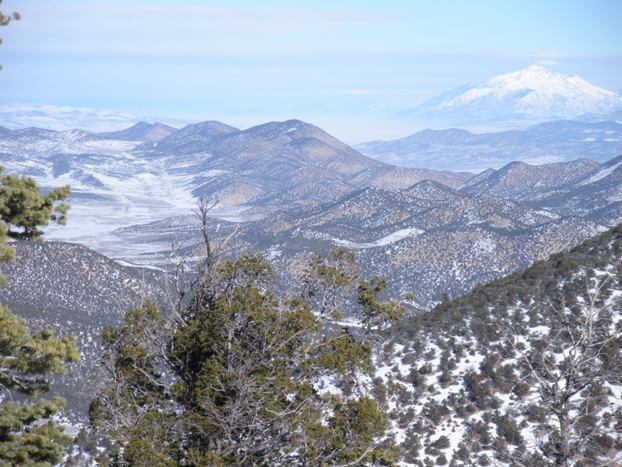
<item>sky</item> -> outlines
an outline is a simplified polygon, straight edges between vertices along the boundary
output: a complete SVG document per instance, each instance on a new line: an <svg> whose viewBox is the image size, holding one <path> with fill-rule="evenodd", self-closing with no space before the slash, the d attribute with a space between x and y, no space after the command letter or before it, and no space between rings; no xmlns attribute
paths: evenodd
<svg viewBox="0 0 622 467"><path fill-rule="evenodd" d="M539 62L555 71L579 75L596 85L617 91L622 91L622 2L618 0L519 0L472 0L296 1L116 1L4 0L1 11L20 11L22 20L0 30L3 43L0 47L0 109L49 109L85 126L96 127L99 117L109 127L122 127L137 117L177 124L205 120L218 120L243 128L267 121L297 118L316 124L351 144L373 139L401 137L421 128L422 123L409 120L403 113L430 98L468 82L484 80L496 74L514 71Z"/></svg>

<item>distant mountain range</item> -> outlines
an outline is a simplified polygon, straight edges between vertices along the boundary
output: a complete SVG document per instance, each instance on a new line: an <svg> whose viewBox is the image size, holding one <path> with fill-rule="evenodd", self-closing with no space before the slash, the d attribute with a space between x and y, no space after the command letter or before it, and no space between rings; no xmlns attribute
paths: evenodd
<svg viewBox="0 0 622 467"><path fill-rule="evenodd" d="M110 133L93 133L80 130L54 131L36 128L0 132L0 155L3 166L9 171L32 176L44 187L68 184L72 187L72 222L61 238L100 240L103 232L125 225L151 221L188 212L195 208L198 197L207 196L220 202L215 213L240 220L282 209L326 202L367 186L381 186L388 189L401 189L428 178L456 188L466 180L466 175L410 168L401 168L370 159L317 127L298 120L272 122L243 130L218 122L205 122L189 125L179 130L159 124L140 123L126 130Z"/></svg>
<svg viewBox="0 0 622 467"><path fill-rule="evenodd" d="M617 158L603 164L585 160L537 166L514 162L498 170L489 170L472 178L456 189L431 180L424 180L404 189L385 189L370 186L350 192L333 201L277 211L268 217L239 224L214 219L212 228L216 238L224 238L238 227L231 252L260 251L278 266L275 270L284 271L284 288L297 282L306 258L310 252L326 252L339 245L348 247L356 252L363 271L368 274L381 273L388 279L392 293L414 292L417 297L413 305L426 309L439 301L444 293L454 296L466 292L479 283L505 275L580 242L622 221L622 161ZM195 218L189 215L120 229L114 232L121 242L135 245L130 250L139 253L128 260L141 264L168 267L171 241L179 241L190 252L200 237L199 226Z"/></svg>
<svg viewBox="0 0 622 467"><path fill-rule="evenodd" d="M76 241L117 259L147 266L170 267L171 243L178 240L189 253L200 235L191 213L199 197L206 196L219 202L213 213L216 237L239 229L233 249L238 252L250 250L260 251L287 270L284 285L295 279L307 253L344 245L358 252L363 269L370 273L381 272L388 277L394 291L417 293L416 307L426 308L436 303L444 292L454 295L468 291L477 284L525 267L622 221L622 169L617 158L604 163L586 159L535 166L518 161L471 176L461 173L398 167L369 158L315 126L298 120L262 124L245 130L211 120L177 129L159 124L141 123L121 132L93 133L77 130L59 132L34 128L1 132L0 151L6 170L35 177L45 187L69 183L73 190L69 226L51 230L51 238ZM597 146L597 139L616 139L617 123L554 122L533 128L534 147L551 142L562 127L568 134L590 135L585 147ZM430 141L443 137L459 148L475 136L459 129L443 133L429 132L420 135ZM511 132L485 136L505 144L512 139Z"/></svg>
<svg viewBox="0 0 622 467"><path fill-rule="evenodd" d="M285 212L275 218L244 227L248 232L262 232L263 236L250 234L242 239L249 245L282 262L291 274L301 256L300 250L314 249L327 250L333 245L344 245L356 250L362 266L368 273L383 272L396 292L415 292L417 305L425 308L440 299L442 294L459 295L477 284L509 273L578 243L582 240L622 221L622 161L615 159L602 165L584 161L535 167L520 163L512 163L456 190L434 182L424 181L399 192L367 188L330 203L296 212Z"/></svg>
<svg viewBox="0 0 622 467"><path fill-rule="evenodd" d="M216 242L236 231L230 245L230 255L255 250L274 263L279 287L289 291L299 284L309 254L345 245L356 253L363 277L378 273L387 279L391 296L413 291L412 310L425 311L447 298L466 294L479 284L518 271L622 222L622 157L605 157L605 150L599 156L536 166L515 160L472 176L464 173L398 167L368 157L315 126L298 120L266 123L244 130L211 120L177 129L159 124L140 123L120 132L95 133L78 130L56 131L37 128L14 130L0 129L0 159L7 171L32 176L44 187L71 184L73 191L68 226L48 230L52 238L79 242L117 261L109 259L82 246L62 243L17 244L18 261L0 267L11 280L10 287L0 292L0 301L34 322L77 335L86 357L78 380L65 379L64 393L76 407L85 407L87 391L75 387L94 379L94 363L99 351L94 339L102 325L117 322L122 310L146 297L163 292L164 273L172 264L172 243L191 258L200 239L199 226L192 210L203 194L219 201L210 228ZM618 138L618 123L555 122L524 130L534 132L534 148L552 141L560 128L566 128L567 136L585 134L585 147L597 148L600 140ZM442 135L457 148L478 135L452 129ZM502 147L517 132L496 133ZM438 131L423 135L431 141L440 140Z"/></svg>
<svg viewBox="0 0 622 467"><path fill-rule="evenodd" d="M432 130L424 130L400 139L389 141L373 141L355 146L361 153L385 162L407 167L424 167L436 170L455 170L479 171L489 168L498 168L512 161L520 161L535 164L587 159L604 162L622 153L622 124L615 121L589 122L585 121L559 120L534 125L522 130L510 130L501 132L476 134L462 129Z"/></svg>
<svg viewBox="0 0 622 467"><path fill-rule="evenodd" d="M578 117L602 117L622 109L622 96L615 92L595 86L578 76L571 76L553 72L537 64L512 73L497 75L481 83L469 83L427 101L406 114L440 126L479 127L491 126L502 128L521 126L526 124L558 119L574 119Z"/></svg>

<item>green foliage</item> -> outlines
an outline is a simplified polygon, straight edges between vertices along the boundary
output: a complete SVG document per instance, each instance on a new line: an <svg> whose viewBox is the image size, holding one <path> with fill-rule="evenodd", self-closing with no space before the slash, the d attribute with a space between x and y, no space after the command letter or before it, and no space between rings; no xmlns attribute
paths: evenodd
<svg viewBox="0 0 622 467"><path fill-rule="evenodd" d="M154 303L148 302L142 306L129 311L124 318L123 327L106 327L102 332L102 338L106 351L103 358L110 375L106 388L101 391L98 398L91 403L89 415L97 431L105 431L116 437L124 437L129 440L124 449L123 457L132 465L175 465L177 449L174 444L177 440L174 435L172 419L168 413L173 410L172 403L165 402L170 395L166 387L159 381L161 376L156 366L163 349L158 348L159 342L155 337L161 334L165 324ZM99 458L101 465L113 465L119 461L120 454L117 446L113 446Z"/></svg>
<svg viewBox="0 0 622 467"><path fill-rule="evenodd" d="M364 281L359 284L357 298L359 303L363 308L363 322L370 327L375 327L385 322L394 322L399 320L405 309L396 302L391 300L387 301L382 301L377 297L386 290L386 281L375 275L370 281Z"/></svg>
<svg viewBox="0 0 622 467"><path fill-rule="evenodd" d="M303 296L291 298L280 297L272 288L270 265L258 255L248 255L214 266L208 276L197 278L190 303L170 319L162 319L152 303L127 313L123 327L106 329L102 335L106 351L104 362L112 377L91 405L91 420L96 431L106 437L113 446L104 462L111 465L272 465L279 463L290 465L329 465L343 463L355 465L391 465L395 460L394 448L385 438L386 416L374 399L358 386L358 375L370 370L371 347L345 330L329 330L338 300L316 301L317 297L328 297L336 290L350 287L354 276L341 268L351 266L351 258L346 250L337 250L330 259L312 258ZM319 382L326 379L337 385L354 381L356 391L346 396L321 391ZM374 306L382 308L384 303L377 301Z"/></svg>
<svg viewBox="0 0 622 467"><path fill-rule="evenodd" d="M64 446L69 440L58 425L49 419L64 409L64 401L59 398L29 402L14 402L10 393L15 392L28 396L38 396L49 389L48 375L66 373L66 364L77 361L80 357L74 339L66 337L56 338L50 330L30 331L23 320L13 314L6 308L0 305L0 385L4 392L0 410L0 466L18 465L43 467L56 464L63 459ZM42 219L51 219L58 222L65 222L66 206L53 206L56 201L68 196L68 188L53 191L47 195L40 194L32 179L9 176L0 176L0 261L12 260L15 252L6 242L8 236L40 239L42 234L36 227L48 223ZM10 231L10 225L22 227L24 231L17 234ZM6 278L0 276L0 284L6 284ZM0 24L6 20L0 16Z"/></svg>
<svg viewBox="0 0 622 467"><path fill-rule="evenodd" d="M66 223L66 218L69 205L62 202L69 196L70 190L69 186L54 189L45 194L41 193L36 183L32 178L13 175L2 175L0 166L0 218L8 227L7 236L14 238L22 238L38 240L42 239L43 233L40 228L46 226L51 222L63 225Z"/></svg>
<svg viewBox="0 0 622 467"><path fill-rule="evenodd" d="M10 261L14 258L15 250L6 243L7 239L8 231L8 226L4 224L0 224L0 262L5 262ZM7 281L6 276L0 275L0 287L4 287L7 285Z"/></svg>
<svg viewBox="0 0 622 467"><path fill-rule="evenodd" d="M523 439L519 429L514 420L507 415L499 415L496 420L497 426L497 432L498 436L507 442L514 445L522 445Z"/></svg>
<svg viewBox="0 0 622 467"><path fill-rule="evenodd" d="M29 394L34 394L48 390L48 383L45 375L49 373L59 374L66 371L65 364L79 360L79 354L74 339L66 337L60 338L54 338L50 330L39 330L30 335L22 319L14 315L4 307L0 306L0 384L6 389L10 389Z"/></svg>
<svg viewBox="0 0 622 467"><path fill-rule="evenodd" d="M352 374L358 370L362 370L368 373L371 371L370 361L371 355L371 349L368 345L357 343L353 337L347 330L343 330L339 336L325 338L323 343L318 361L324 367L331 370L336 370L342 375Z"/></svg>
<svg viewBox="0 0 622 467"><path fill-rule="evenodd" d="M336 319L340 319L339 306L339 300L341 292L347 292L353 288L358 275L354 253L343 247L338 247L327 257L317 254L312 254L302 280L304 288L303 297L322 315L328 315Z"/></svg>
<svg viewBox="0 0 622 467"><path fill-rule="evenodd" d="M65 363L78 361L79 355L73 339L67 338L54 338L50 331L40 330L31 334L22 320L0 305L0 383L6 391L12 390L29 395L38 394L48 390L49 382L45 376L50 373L58 374L66 372ZM63 444L68 440L57 425L46 419L63 410L64 402L59 397L51 400L41 400L31 403L24 403L5 401L0 406L0 465L52 465L62 460Z"/></svg>
<svg viewBox="0 0 622 467"><path fill-rule="evenodd" d="M328 420L327 426L322 428L326 433L319 439L328 440L328 443L315 447L318 451L317 455L311 457L311 465L368 465L391 465L397 461L395 449L373 449L375 438L383 435L387 425L386 416L373 398L361 397L357 399L351 399L337 405L333 415ZM323 464L318 463L321 459Z"/></svg>
<svg viewBox="0 0 622 467"><path fill-rule="evenodd" d="M438 449L445 449L451 446L448 438L446 436L442 436L434 442L434 446Z"/></svg>
<svg viewBox="0 0 622 467"><path fill-rule="evenodd" d="M5 402L0 407L0 465L41 466L51 466L63 460L64 446L71 439L63 434L63 429L53 422L36 423L62 411L64 407L64 402L60 397L49 400L43 400L28 404L22 404L15 402Z"/></svg>
<svg viewBox="0 0 622 467"><path fill-rule="evenodd" d="M175 432L175 426L171 422L169 415L150 410L141 416L138 426L130 427L130 440L124 448L123 458L129 465L149 467L156 465L162 467L179 465L179 459L177 455L179 451L178 445L181 441ZM213 465L205 463L196 465ZM110 462L101 462L105 465ZM115 460L118 462L118 455Z"/></svg>

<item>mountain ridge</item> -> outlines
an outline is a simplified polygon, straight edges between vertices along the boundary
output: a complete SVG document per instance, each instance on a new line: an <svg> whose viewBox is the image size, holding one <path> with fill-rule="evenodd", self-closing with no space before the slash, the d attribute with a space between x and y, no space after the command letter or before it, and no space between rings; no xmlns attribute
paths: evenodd
<svg viewBox="0 0 622 467"><path fill-rule="evenodd" d="M152 124L144 121L141 121L130 127L125 129L112 132L105 132L95 133L100 137L108 139L113 139L133 141L150 142L156 142L161 140L178 130L177 128L158 122Z"/></svg>
<svg viewBox="0 0 622 467"><path fill-rule="evenodd" d="M523 129L492 132L476 133L461 129L439 130L423 130L399 139L387 141L375 141L359 144L354 147L364 154L382 161L406 167L411 166L425 167L436 170L459 170L480 171L490 168L496 169L512 161L518 160L534 164L569 161L582 158L586 158L601 162L605 162L618 154L622 154L622 124L614 121L594 121L558 120L535 124Z"/></svg>

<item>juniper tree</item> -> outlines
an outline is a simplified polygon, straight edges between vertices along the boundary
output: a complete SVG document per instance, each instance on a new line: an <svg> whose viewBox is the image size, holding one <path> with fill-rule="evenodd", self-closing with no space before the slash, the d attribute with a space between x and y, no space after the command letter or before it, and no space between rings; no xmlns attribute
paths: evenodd
<svg viewBox="0 0 622 467"><path fill-rule="evenodd" d="M70 190L69 186L55 188L44 194L33 179L29 177L13 175L3 175L0 166L0 219L8 228L6 233L9 237L16 238L39 240L44 236L41 228L46 226L51 222L64 225L69 207L64 201L69 196Z"/></svg>
<svg viewBox="0 0 622 467"><path fill-rule="evenodd" d="M0 407L0 465L47 466L57 464L63 457L64 445L70 439L63 434L63 430L49 418L64 409L64 401L57 397L47 400L38 398L30 403L12 401L12 393L18 393L29 396L37 396L49 390L49 382L46 375L64 373L66 368L64 364L78 360L79 355L72 338L55 338L49 330L29 331L23 320L11 313L7 308L0 306L0 386L3 392L3 398Z"/></svg>
<svg viewBox="0 0 622 467"><path fill-rule="evenodd" d="M352 290L356 285L356 280L359 274L354 253L343 247L337 247L327 257L316 253L310 256L302 278L303 289L302 296L317 310L320 315L338 319L342 317L338 310L344 305L340 301L348 291Z"/></svg>
<svg viewBox="0 0 622 467"><path fill-rule="evenodd" d="M13 248L8 245L7 242L8 227L6 224L0 223L0 262L6 262L12 260L14 257L15 252ZM0 274L0 287L7 286L7 278Z"/></svg>
<svg viewBox="0 0 622 467"><path fill-rule="evenodd" d="M609 275L605 280L588 291L584 300L573 307L562 306L553 310L556 316L555 325L548 336L532 342L530 349L520 352L515 345L516 335L512 333L507 334L507 341L518 353L524 381L535 388L536 399L532 403L542 414L536 421L538 434L535 449L500 456L518 465L529 466L555 466L614 465L616 453L622 448L620 436L622 421L619 407L616 408L615 396L611 391L611 386L619 386L622 381L622 323L613 317L609 306L602 304L600 296L609 281L617 279Z"/></svg>
<svg viewBox="0 0 622 467"><path fill-rule="evenodd" d="M49 466L58 463L63 457L64 444L69 440L58 425L49 418L63 410L64 402L61 398L43 399L38 397L49 390L48 375L66 372L66 363L77 361L79 356L74 340L66 337L57 338L48 330L31 331L22 319L14 315L6 308L0 305L0 388L2 392L0 406L0 465ZM14 250L6 241L11 232L7 219L3 215L0 219L0 261L13 260ZM49 215L48 211L39 204L42 213L32 204L11 204L12 219L20 219L20 214L36 219ZM21 188L13 191L17 199L23 196L30 199L47 198L38 191L35 183L22 178ZM3 176L0 191L0 211L5 212L6 202L11 203L12 196L4 183L7 178ZM28 228L21 236L40 239L40 232ZM18 402L13 400L14 394L19 394L21 399L32 397L32 402ZM20 213L20 206L24 207L28 214Z"/></svg>
<svg viewBox="0 0 622 467"><path fill-rule="evenodd" d="M195 287L184 308L163 319L153 304L147 304L129 312L122 326L106 329L102 335L106 351L103 362L111 380L99 391L89 410L93 427L112 446L101 462L115 465L391 465L395 458L392 444L386 439L387 417L376 400L363 385L356 385L348 396L336 389L345 382L370 371L372 347L335 322L336 305L341 301L332 299L335 288L355 289L350 267L340 271L331 268L350 263L347 252L339 250L327 259L313 256L303 293L292 298L278 293L272 283L272 267L260 255L248 254L221 263L205 256L197 269L206 276L192 281ZM398 317L397 304L381 302L374 292L367 292L360 308L371 318L376 311L389 319ZM311 277L318 272L321 279L317 284ZM203 250L213 255L212 247Z"/></svg>

